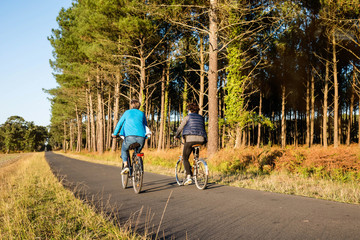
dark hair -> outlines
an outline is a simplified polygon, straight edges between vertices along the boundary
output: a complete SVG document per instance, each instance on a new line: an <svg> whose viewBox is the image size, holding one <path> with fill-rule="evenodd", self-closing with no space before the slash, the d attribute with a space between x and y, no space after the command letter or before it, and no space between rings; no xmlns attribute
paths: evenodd
<svg viewBox="0 0 360 240"><path fill-rule="evenodd" d="M140 101L136 99L132 99L134 100L131 100L130 104L130 108L133 109L139 109L141 104L140 105Z"/></svg>
<svg viewBox="0 0 360 240"><path fill-rule="evenodd" d="M189 103L187 107L188 110L193 113L198 113L199 111L199 106L195 103Z"/></svg>

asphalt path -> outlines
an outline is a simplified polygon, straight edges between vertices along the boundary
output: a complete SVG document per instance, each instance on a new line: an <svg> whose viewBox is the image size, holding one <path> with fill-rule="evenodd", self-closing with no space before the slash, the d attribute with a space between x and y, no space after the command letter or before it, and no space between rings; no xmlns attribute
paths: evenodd
<svg viewBox="0 0 360 240"><path fill-rule="evenodd" d="M151 238L172 239L327 239L360 239L360 205L348 204L297 196L273 193L219 185L212 184L205 190L198 190L195 185L183 186L178 186L174 177L171 177L145 172L143 188L141 194L135 194L132 188L121 189L120 167L91 163L70 158L50 152L46 152L45 156L52 170L65 186L75 192L76 197L92 202L98 209L115 218L121 225L130 227L134 230Z"/></svg>

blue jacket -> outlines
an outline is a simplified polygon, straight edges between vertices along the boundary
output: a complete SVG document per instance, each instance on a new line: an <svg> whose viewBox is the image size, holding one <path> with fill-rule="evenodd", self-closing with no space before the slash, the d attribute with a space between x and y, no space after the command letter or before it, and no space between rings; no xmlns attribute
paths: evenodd
<svg viewBox="0 0 360 240"><path fill-rule="evenodd" d="M131 109L124 112L124 113L117 124L113 134L116 135L120 132L119 136L136 136L145 137L146 133L146 129L145 128L147 125L145 114L141 111L137 109Z"/></svg>

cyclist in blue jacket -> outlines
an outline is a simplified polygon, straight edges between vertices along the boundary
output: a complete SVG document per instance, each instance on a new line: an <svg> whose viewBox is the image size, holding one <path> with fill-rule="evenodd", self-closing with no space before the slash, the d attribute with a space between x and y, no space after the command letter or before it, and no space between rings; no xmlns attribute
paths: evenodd
<svg viewBox="0 0 360 240"><path fill-rule="evenodd" d="M132 100L130 103L130 109L124 112L124 113L118 122L114 131L111 137L116 137L120 130L120 136L124 136L124 140L122 144L121 151L121 157L124 163L124 167L121 174L127 174L129 171L128 164L127 160L129 156L129 146L134 143L139 143L140 145L136 150L136 152L140 152L144 146L146 134L146 129L147 123L145 115L142 111L139 110L141 103L137 100Z"/></svg>
<svg viewBox="0 0 360 240"><path fill-rule="evenodd" d="M192 183L192 174L190 164L188 160L192 150L193 145L201 144L205 144L207 141L207 136L205 128L204 118L198 114L199 110L199 106L195 103L190 103L187 108L188 108L189 114L184 118L179 127L176 133L174 138L179 137L181 132L184 140L185 141L183 149L183 160L184 166L187 176L187 178L184 185L188 185Z"/></svg>

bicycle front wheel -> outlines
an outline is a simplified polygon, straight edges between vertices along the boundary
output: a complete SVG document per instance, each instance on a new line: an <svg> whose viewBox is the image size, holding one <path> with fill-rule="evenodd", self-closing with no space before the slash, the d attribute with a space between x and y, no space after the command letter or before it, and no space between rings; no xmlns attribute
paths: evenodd
<svg viewBox="0 0 360 240"><path fill-rule="evenodd" d="M186 179L186 173L183 163L182 158L181 158L177 161L175 169L175 174L176 180L178 185L180 186L184 185L184 183Z"/></svg>
<svg viewBox="0 0 360 240"><path fill-rule="evenodd" d="M143 181L143 172L141 164L141 158L136 158L133 165L133 176L132 174L133 182L133 188L135 193L137 193L137 194L141 192L142 185Z"/></svg>
<svg viewBox="0 0 360 240"><path fill-rule="evenodd" d="M208 179L208 167L206 161L202 159L196 161L196 173L194 174L195 176L195 183L198 189L202 190L206 188L207 187Z"/></svg>
<svg viewBox="0 0 360 240"><path fill-rule="evenodd" d="M129 174L123 174L125 175L121 174L122 188L125 189L127 188L128 180L128 178ZM124 168L124 164L122 164L122 169Z"/></svg>

